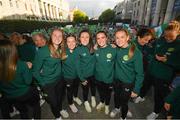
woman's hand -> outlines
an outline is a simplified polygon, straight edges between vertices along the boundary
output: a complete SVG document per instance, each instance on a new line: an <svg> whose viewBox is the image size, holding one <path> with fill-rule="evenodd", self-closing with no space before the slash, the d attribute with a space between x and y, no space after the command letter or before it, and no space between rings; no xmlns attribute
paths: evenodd
<svg viewBox="0 0 180 120"><path fill-rule="evenodd" d="M117 46L116 45L112 43L113 44L110 44L112 48L116 48Z"/></svg>
<svg viewBox="0 0 180 120"><path fill-rule="evenodd" d="M97 50L98 49L98 45L97 42L94 46L94 50Z"/></svg>
<svg viewBox="0 0 180 120"><path fill-rule="evenodd" d="M165 62L167 61L167 56L166 55L162 56L158 56L156 53L156 56L155 56L158 61Z"/></svg>
<svg viewBox="0 0 180 120"><path fill-rule="evenodd" d="M138 96L139 95L133 92L131 92L131 97L134 98Z"/></svg>
<svg viewBox="0 0 180 120"><path fill-rule="evenodd" d="M165 102L164 107L166 110L167 111L169 111L171 107L172 106L168 103L166 103Z"/></svg>
<svg viewBox="0 0 180 120"><path fill-rule="evenodd" d="M33 68L32 67L32 63L30 62L26 62L26 64L27 64L29 69Z"/></svg>

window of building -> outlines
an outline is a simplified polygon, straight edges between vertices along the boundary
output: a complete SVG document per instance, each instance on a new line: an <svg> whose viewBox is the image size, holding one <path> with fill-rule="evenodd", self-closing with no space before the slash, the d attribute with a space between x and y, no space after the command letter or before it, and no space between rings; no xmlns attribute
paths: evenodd
<svg viewBox="0 0 180 120"><path fill-rule="evenodd" d="M46 9L46 3L44 1L43 3L45 11L45 15L47 18L47 9L46 11L47 7Z"/></svg>
<svg viewBox="0 0 180 120"><path fill-rule="evenodd" d="M54 12L53 5L51 5L52 17L56 16L54 14Z"/></svg>
<svg viewBox="0 0 180 120"><path fill-rule="evenodd" d="M34 6L34 11L38 10L35 8L37 7L35 3Z"/></svg>
<svg viewBox="0 0 180 120"><path fill-rule="evenodd" d="M55 15L56 19L57 18L56 7L54 7Z"/></svg>
<svg viewBox="0 0 180 120"><path fill-rule="evenodd" d="M134 6L135 8L136 6L136 2Z"/></svg>
<svg viewBox="0 0 180 120"><path fill-rule="evenodd" d="M136 16L138 16L139 12L139 10L137 10Z"/></svg>
<svg viewBox="0 0 180 120"><path fill-rule="evenodd" d="M48 4L48 9L49 17L52 17L50 11L50 4Z"/></svg>
<svg viewBox="0 0 180 120"><path fill-rule="evenodd" d="M17 0L16 3L16 7L19 8L19 5Z"/></svg>
<svg viewBox="0 0 180 120"><path fill-rule="evenodd" d="M118 12L117 15L121 14L121 12Z"/></svg>
<svg viewBox="0 0 180 120"><path fill-rule="evenodd" d="M13 6L12 0L9 0L10 7L14 7Z"/></svg>
<svg viewBox="0 0 180 120"><path fill-rule="evenodd" d="M2 6L2 1L0 1L0 6Z"/></svg>
<svg viewBox="0 0 180 120"><path fill-rule="evenodd" d="M140 1L138 1L138 6L140 6Z"/></svg>
<svg viewBox="0 0 180 120"><path fill-rule="evenodd" d="M27 11L27 4L25 2L25 8Z"/></svg>
<svg viewBox="0 0 180 120"><path fill-rule="evenodd" d="M43 11L41 1L39 0L38 2L41 15L43 15Z"/></svg>

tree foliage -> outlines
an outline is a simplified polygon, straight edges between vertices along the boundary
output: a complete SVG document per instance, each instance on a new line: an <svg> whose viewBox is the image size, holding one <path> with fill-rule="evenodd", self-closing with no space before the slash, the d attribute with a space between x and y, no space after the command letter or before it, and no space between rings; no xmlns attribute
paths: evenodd
<svg viewBox="0 0 180 120"><path fill-rule="evenodd" d="M115 12L113 10L109 9L108 9L104 11L103 11L99 17L99 20L103 22L113 21L115 16Z"/></svg>
<svg viewBox="0 0 180 120"><path fill-rule="evenodd" d="M85 12L84 12L80 10L75 10L73 16L73 20L75 23L86 22L87 22L89 18L88 17Z"/></svg>

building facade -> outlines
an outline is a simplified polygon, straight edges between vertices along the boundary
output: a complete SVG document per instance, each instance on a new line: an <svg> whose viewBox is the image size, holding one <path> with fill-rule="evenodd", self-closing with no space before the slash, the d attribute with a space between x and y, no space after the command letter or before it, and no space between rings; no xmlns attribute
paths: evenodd
<svg viewBox="0 0 180 120"><path fill-rule="evenodd" d="M69 3L64 0L0 0L0 9L1 13L0 15L0 19L17 19L34 20L53 20L55 21L60 20L64 20L62 21L68 20L69 8Z"/></svg>
<svg viewBox="0 0 180 120"><path fill-rule="evenodd" d="M126 19L131 19L133 7L133 1L135 0L125 0L119 3L114 7L115 15L115 19L123 19L121 20Z"/></svg>
<svg viewBox="0 0 180 120"><path fill-rule="evenodd" d="M133 12L132 16L131 21L132 24L141 25L152 26L156 26L160 25L164 23L168 23L171 20L179 16L180 16L180 0L135 0L133 3Z"/></svg>
<svg viewBox="0 0 180 120"><path fill-rule="evenodd" d="M122 13L124 6L123 8L124 2L121 2L117 4L114 8L115 15L115 19L121 19L122 15Z"/></svg>
<svg viewBox="0 0 180 120"><path fill-rule="evenodd" d="M145 11L144 12L145 8L145 0L135 0L133 3L133 9L131 21L132 24L136 24L140 25L144 20L143 15L144 17Z"/></svg>

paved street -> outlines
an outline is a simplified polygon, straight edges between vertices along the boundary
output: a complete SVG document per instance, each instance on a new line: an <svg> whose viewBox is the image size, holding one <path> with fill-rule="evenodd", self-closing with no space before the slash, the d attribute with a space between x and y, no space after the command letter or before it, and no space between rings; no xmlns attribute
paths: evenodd
<svg viewBox="0 0 180 120"><path fill-rule="evenodd" d="M141 103L137 104L130 102L129 103L129 108L131 111L133 115L134 116L130 119L145 119L147 115L151 112L152 112L153 108L153 102L151 95L152 97L152 91L150 91L147 96L145 101ZM63 104L63 108L65 108L67 110L70 115L69 119L113 119L103 113L105 112L103 111L99 112L94 108L92 109L92 113L87 113L83 105L79 106L76 104L75 104L78 108L78 113L72 113L67 105L67 100L65 99ZM52 119L54 118L51 112L49 105L46 102L42 107L42 119ZM112 110L114 108L113 103L113 96L111 99L111 103L110 110ZM79 90L79 96L81 96L81 87ZM17 115L13 118L19 118L19 115ZM159 118L163 118L163 115L160 115ZM115 118L118 119L120 117L119 115ZM97 104L99 100L100 99L97 99ZM98 95L97 93L97 98L99 98ZM82 100L82 97L81 98Z"/></svg>
<svg viewBox="0 0 180 120"><path fill-rule="evenodd" d="M147 96L145 101L142 103L137 104L130 102L129 103L130 110L132 111L133 115L132 119L141 119L146 118L147 115L152 112L153 108L152 98L151 95L152 97L152 92L150 91ZM79 109L78 113L75 114L70 111L69 107L67 107L67 103L66 98L63 104L64 105L63 108L67 108L67 112L68 111L70 115L69 119L112 119L109 116L105 115L103 111L99 112L94 108L92 109L92 113L87 113L83 105L79 106L76 104L75 104L78 108ZM42 118L53 118L53 116L49 108L49 106L46 102L42 107ZM112 110L114 108L113 103L113 98L111 98L111 103L110 110ZM81 96L81 87L79 90L79 96ZM163 118L161 114L159 118ZM117 119L120 117L118 116L115 118ZM96 100L99 101L99 100L100 99Z"/></svg>

